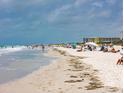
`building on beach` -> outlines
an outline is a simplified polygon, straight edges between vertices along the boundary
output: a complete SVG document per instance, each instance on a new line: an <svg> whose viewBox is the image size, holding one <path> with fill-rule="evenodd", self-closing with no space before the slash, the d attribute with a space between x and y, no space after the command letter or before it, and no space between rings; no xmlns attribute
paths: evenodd
<svg viewBox="0 0 124 93"><path fill-rule="evenodd" d="M83 38L83 42L86 43L84 42L89 42L102 43L111 43L118 42L122 39L118 37L94 37L92 38Z"/></svg>

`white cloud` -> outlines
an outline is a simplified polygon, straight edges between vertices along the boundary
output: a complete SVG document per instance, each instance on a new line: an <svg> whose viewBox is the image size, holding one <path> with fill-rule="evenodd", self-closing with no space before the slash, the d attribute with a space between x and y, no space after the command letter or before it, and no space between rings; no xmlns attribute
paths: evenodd
<svg viewBox="0 0 124 93"><path fill-rule="evenodd" d="M9 3L13 1L14 0L0 0L1 3Z"/></svg>
<svg viewBox="0 0 124 93"><path fill-rule="evenodd" d="M70 7L71 9L71 5L65 5L57 9L56 10L51 12L49 16L48 14L48 20L49 22L53 22L54 20L58 18L58 16L66 12L66 9L67 11Z"/></svg>
<svg viewBox="0 0 124 93"><path fill-rule="evenodd" d="M48 21L51 22L55 21L58 17L59 15L67 13L65 12L67 11L73 7L77 7L81 5L86 3L87 2L91 0L75 0L74 2L66 5L64 5L61 7L51 12L49 16L48 14Z"/></svg>
<svg viewBox="0 0 124 93"><path fill-rule="evenodd" d="M98 16L103 17L109 17L111 15L111 11L107 10L103 11L98 14Z"/></svg>
<svg viewBox="0 0 124 93"><path fill-rule="evenodd" d="M106 0L107 3L111 5L112 5L116 4L116 0Z"/></svg>
<svg viewBox="0 0 124 93"><path fill-rule="evenodd" d="M23 4L40 4L44 2L47 2L49 0L29 0L25 1L25 0L23 2Z"/></svg>
<svg viewBox="0 0 124 93"><path fill-rule="evenodd" d="M87 13L90 19L91 18L102 17L106 18L111 16L111 11L109 10L103 10L99 12L94 9L96 8L93 8Z"/></svg>
<svg viewBox="0 0 124 93"><path fill-rule="evenodd" d="M103 7L103 4L100 2L95 2L91 5L98 7L101 7L99 8Z"/></svg>
<svg viewBox="0 0 124 93"><path fill-rule="evenodd" d="M75 4L75 6L79 6L83 4L84 4L90 0L75 0L74 6Z"/></svg>
<svg viewBox="0 0 124 93"><path fill-rule="evenodd" d="M14 0L0 0L0 7L7 7L11 6Z"/></svg>
<svg viewBox="0 0 124 93"><path fill-rule="evenodd" d="M27 6L29 5L40 4L44 2L42 1L46 2L48 0L0 0L0 7L9 7L13 6L11 7L20 5L23 6Z"/></svg>

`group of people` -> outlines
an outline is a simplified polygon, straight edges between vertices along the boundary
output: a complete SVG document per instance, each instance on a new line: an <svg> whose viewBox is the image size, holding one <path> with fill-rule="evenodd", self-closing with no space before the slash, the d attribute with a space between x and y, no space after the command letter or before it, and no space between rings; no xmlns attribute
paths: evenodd
<svg viewBox="0 0 124 93"><path fill-rule="evenodd" d="M110 52L114 53L119 52L119 50L115 50L115 49L111 44L109 45L104 44L106 45L102 45L100 51L106 52Z"/></svg>
<svg viewBox="0 0 124 93"><path fill-rule="evenodd" d="M99 51L108 52L115 53L120 52L120 53L122 57L117 60L116 64L118 65L122 65L123 63L123 48L120 49L122 50L115 50L115 48L111 45L113 44L110 44L106 45L108 44L104 44L101 46ZM97 47L95 46L87 45L84 45L80 46L80 48L78 48L77 52L86 51L86 50L93 51L97 49ZM67 48L71 48L76 49L76 46L69 44L66 45Z"/></svg>
<svg viewBox="0 0 124 93"><path fill-rule="evenodd" d="M32 49L34 49L40 47L42 50L43 52L45 49L45 45L41 44L43 45L29 45L31 46L27 45L27 48Z"/></svg>
<svg viewBox="0 0 124 93"><path fill-rule="evenodd" d="M81 48L77 50L77 52L86 51L86 50L91 51L92 51L96 50L96 46L86 45L84 45L80 47Z"/></svg>
<svg viewBox="0 0 124 93"><path fill-rule="evenodd" d="M117 60L116 64L118 65L122 65L123 63L123 48L122 48L119 50L115 50L114 46L113 48L112 45L109 45L109 46L105 44L106 45L102 45L100 51L106 52L110 52L115 53L120 52L120 53L122 57Z"/></svg>
<svg viewBox="0 0 124 93"><path fill-rule="evenodd" d="M68 44L67 43L66 48L71 48L76 49L76 44Z"/></svg>

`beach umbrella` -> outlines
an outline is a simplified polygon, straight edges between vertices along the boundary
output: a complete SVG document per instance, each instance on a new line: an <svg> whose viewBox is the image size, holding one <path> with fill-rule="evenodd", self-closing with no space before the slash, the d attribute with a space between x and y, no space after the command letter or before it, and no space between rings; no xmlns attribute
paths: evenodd
<svg viewBox="0 0 124 93"><path fill-rule="evenodd" d="M99 46L95 43L93 42L86 42L85 45L95 46Z"/></svg>

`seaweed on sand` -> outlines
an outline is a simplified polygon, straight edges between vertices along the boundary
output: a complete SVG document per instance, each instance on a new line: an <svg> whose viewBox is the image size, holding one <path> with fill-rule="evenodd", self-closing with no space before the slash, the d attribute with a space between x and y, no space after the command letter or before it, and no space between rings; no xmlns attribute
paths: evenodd
<svg viewBox="0 0 124 93"><path fill-rule="evenodd" d="M71 83L82 82L84 80L82 79L80 80L71 80L63 81L66 83Z"/></svg>
<svg viewBox="0 0 124 93"><path fill-rule="evenodd" d="M104 87L102 83L101 81L100 83L100 79L99 81L97 76L91 76L90 79L91 83L90 81L88 86L84 86L88 89L86 90L94 90L99 88L103 88Z"/></svg>
<svg viewBox="0 0 124 93"><path fill-rule="evenodd" d="M90 82L88 86L84 86L88 89L86 90L94 90L99 88L103 88L104 87L101 82Z"/></svg>

